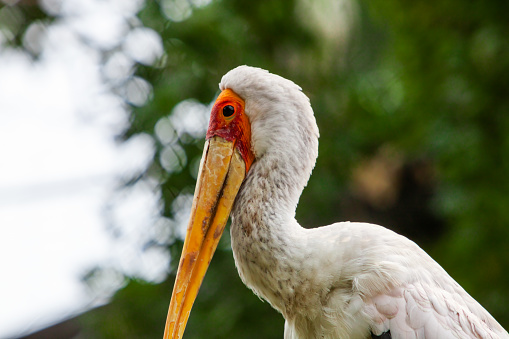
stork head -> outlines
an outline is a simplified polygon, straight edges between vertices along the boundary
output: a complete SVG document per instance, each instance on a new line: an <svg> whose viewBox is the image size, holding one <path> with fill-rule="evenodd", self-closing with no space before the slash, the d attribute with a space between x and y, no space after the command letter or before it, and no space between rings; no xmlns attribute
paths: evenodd
<svg viewBox="0 0 509 339"><path fill-rule="evenodd" d="M301 191L308 179L315 162L318 150L318 130L309 100L302 92L299 86L288 80L258 68L239 66L226 74L222 79L220 85L221 92L216 100L212 110L194 196L191 214L166 323L164 338L181 338L200 286L228 219L236 196L242 183L249 172L253 163L265 156L272 156L280 158L294 168L304 172L305 181L298 185Z"/></svg>

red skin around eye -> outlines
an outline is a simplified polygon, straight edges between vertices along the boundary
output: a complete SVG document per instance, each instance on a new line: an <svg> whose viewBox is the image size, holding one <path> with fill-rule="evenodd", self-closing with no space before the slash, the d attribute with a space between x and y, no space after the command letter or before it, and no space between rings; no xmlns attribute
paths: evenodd
<svg viewBox="0 0 509 339"><path fill-rule="evenodd" d="M254 160L254 155L251 150L251 135L250 124L244 110L245 104L243 99L239 97L236 93L229 89L225 89L218 97L212 109L209 126L206 137L208 139L214 136L219 136L227 140L235 143L235 145L239 150L244 160L246 167L246 174ZM233 115L225 118L222 113L223 108L228 105L233 106L235 111Z"/></svg>

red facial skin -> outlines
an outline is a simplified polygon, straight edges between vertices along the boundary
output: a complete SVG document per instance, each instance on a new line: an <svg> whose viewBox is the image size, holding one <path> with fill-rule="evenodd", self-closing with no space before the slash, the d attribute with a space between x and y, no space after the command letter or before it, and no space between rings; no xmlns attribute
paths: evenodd
<svg viewBox="0 0 509 339"><path fill-rule="evenodd" d="M246 175L254 159L254 155L251 149L251 133L249 120L244 111L245 103L243 99L230 89L224 89L218 97L212 109L209 127L206 136L206 140L216 135L224 139L235 143L235 147L239 150L244 160L246 167ZM229 117L223 116L223 108L230 104L234 109L234 114Z"/></svg>

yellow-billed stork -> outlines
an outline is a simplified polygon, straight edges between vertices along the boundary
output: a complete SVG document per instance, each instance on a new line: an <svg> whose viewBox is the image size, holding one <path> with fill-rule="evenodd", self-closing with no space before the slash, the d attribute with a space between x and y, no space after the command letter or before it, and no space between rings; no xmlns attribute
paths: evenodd
<svg viewBox="0 0 509 339"><path fill-rule="evenodd" d="M204 276L230 214L232 218L231 237L234 258L242 281L259 296L266 300L286 319L284 332L287 339L336 338L367 338L372 337L395 338L509 338L507 331L426 253L412 241L383 227L365 223L342 222L313 229L303 229L295 219L295 210L302 191L307 183L317 158L319 133L309 99L294 82L258 68L240 66L227 73L220 82L221 93L213 106L186 236L168 314L164 338L181 338Z"/></svg>

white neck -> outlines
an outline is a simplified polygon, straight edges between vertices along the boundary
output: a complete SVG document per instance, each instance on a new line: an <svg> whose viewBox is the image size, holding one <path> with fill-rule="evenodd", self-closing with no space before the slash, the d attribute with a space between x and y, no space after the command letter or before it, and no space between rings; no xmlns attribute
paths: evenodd
<svg viewBox="0 0 509 339"><path fill-rule="evenodd" d="M235 260L240 276L246 285L286 316L292 312L295 288L288 284L299 284L297 273L301 271L304 260L304 254L301 249L305 247L303 234L305 230L295 221L295 210L301 193L310 175L312 167L303 165L299 157L288 157L285 152L269 151L254 163L237 197L232 213L232 225L231 229L232 245Z"/></svg>

